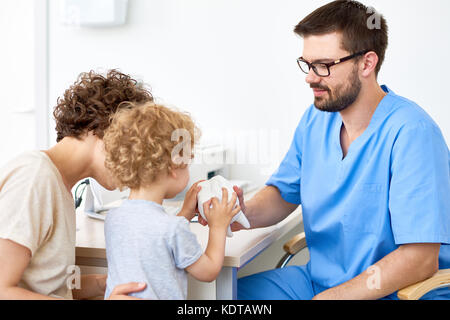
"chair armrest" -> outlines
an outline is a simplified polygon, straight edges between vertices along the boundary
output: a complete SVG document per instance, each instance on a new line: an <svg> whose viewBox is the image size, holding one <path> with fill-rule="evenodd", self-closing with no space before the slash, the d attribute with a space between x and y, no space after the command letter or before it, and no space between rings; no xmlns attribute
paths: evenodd
<svg viewBox="0 0 450 320"><path fill-rule="evenodd" d="M305 237L305 233L300 233L284 244L283 248L286 252L287 253L293 255L297 254L298 252L307 247L306 239Z"/></svg>
<svg viewBox="0 0 450 320"><path fill-rule="evenodd" d="M444 269L438 271L435 275L428 279L398 291L398 298L402 300L417 300L429 292L433 290L441 287L450 286L450 269ZM294 237L284 244L283 248L286 253L290 255L294 255L303 249L307 247L305 233L300 233Z"/></svg>
<svg viewBox="0 0 450 320"><path fill-rule="evenodd" d="M399 291L397 295L399 299L404 300L417 300L429 292L440 287L450 286L450 269L444 269L438 271L435 275L430 278L426 280L410 286Z"/></svg>

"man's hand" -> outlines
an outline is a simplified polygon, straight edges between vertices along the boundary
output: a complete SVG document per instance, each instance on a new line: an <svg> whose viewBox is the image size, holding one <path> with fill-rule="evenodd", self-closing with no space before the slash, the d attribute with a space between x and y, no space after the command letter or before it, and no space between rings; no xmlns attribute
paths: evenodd
<svg viewBox="0 0 450 320"><path fill-rule="evenodd" d="M236 186L234 186L233 189L235 192L239 201L240 210L244 213L244 216L246 213L246 208L244 198L244 193L242 189ZM237 222L233 222L235 223L231 224L231 231L233 232L241 230L245 228L239 223Z"/></svg>
<svg viewBox="0 0 450 320"><path fill-rule="evenodd" d="M235 185L233 188L238 197L241 209L250 223L251 229L263 228L275 225L283 220L298 208L298 204L292 204L285 201L276 187L270 186L266 186L255 194L250 200L244 201L244 195L242 190ZM238 231L244 229L238 222L233 222L231 230L234 231ZM208 223L199 217L199 221L202 225L206 226Z"/></svg>

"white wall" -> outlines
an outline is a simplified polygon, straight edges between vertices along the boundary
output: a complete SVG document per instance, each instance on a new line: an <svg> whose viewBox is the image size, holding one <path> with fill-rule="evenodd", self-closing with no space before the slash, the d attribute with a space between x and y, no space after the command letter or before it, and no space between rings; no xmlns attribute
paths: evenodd
<svg viewBox="0 0 450 320"><path fill-rule="evenodd" d="M0 69L2 73L0 79L0 167L13 157L25 150L35 148L35 124L33 111L34 107L34 57L34 43L33 38L34 14L33 0L3 0L0 12L0 37L2 41L2 47L0 53Z"/></svg>
<svg viewBox="0 0 450 320"><path fill-rule="evenodd" d="M118 68L143 80L151 86L155 95L166 103L191 112L204 132L204 141L210 141L221 135L242 137L248 135L258 138L259 129L273 140L268 147L271 163L241 165L233 167L234 178L251 179L262 184L277 166L287 150L298 121L313 99L312 94L295 62L296 58L301 55L302 41L292 31L294 26L311 11L329 1L321 0L245 0L129 0L128 23L124 27L97 29L73 28L59 24L59 0L50 0L49 25L49 98L52 108L57 99L81 71ZM367 0L366 4L375 6L387 18L390 29L390 43L385 64L379 78L398 93L418 102L439 124L448 142L450 142L450 110L446 96L450 66L447 62L450 43L448 34L450 30L450 2L446 0ZM51 123L51 141L56 140ZM249 143L245 139L239 138L240 143Z"/></svg>

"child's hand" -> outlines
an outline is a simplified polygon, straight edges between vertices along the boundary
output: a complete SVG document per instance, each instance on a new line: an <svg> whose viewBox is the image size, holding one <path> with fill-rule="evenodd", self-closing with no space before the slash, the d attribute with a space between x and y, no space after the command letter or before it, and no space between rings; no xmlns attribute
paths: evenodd
<svg viewBox="0 0 450 320"><path fill-rule="evenodd" d="M185 269L197 280L210 282L216 279L223 265L224 256L225 252L226 236L227 229L232 219L241 210L239 205L235 207L238 196L234 191L230 202L228 202L228 191L226 188L222 188L222 200L220 201L216 198L206 201L203 205L203 212L207 220L210 228L208 242L205 252L198 260Z"/></svg>
<svg viewBox="0 0 450 320"><path fill-rule="evenodd" d="M241 210L239 205L235 207L237 198L237 194L233 191L232 198L228 203L228 191L226 188L222 188L222 201L220 201L216 198L213 198L203 204L204 213L208 221L209 228L218 227L222 227L226 229L230 224L232 218ZM213 206L210 208L211 204Z"/></svg>
<svg viewBox="0 0 450 320"><path fill-rule="evenodd" d="M242 189L236 186L233 186L233 190L236 192L240 207L242 212L246 215L246 208L244 198L244 193ZM245 228L238 222L234 222L231 226L231 231L233 232L241 230ZM200 214L198 217L198 222L202 225L207 227L208 223Z"/></svg>
<svg viewBox="0 0 450 320"><path fill-rule="evenodd" d="M199 181L194 184L191 187L187 192L184 201L183 206L181 210L178 214L178 216L183 216L190 221L196 214L197 202L198 201L197 196L200 190L201 190L201 186L198 186L198 184L203 181Z"/></svg>

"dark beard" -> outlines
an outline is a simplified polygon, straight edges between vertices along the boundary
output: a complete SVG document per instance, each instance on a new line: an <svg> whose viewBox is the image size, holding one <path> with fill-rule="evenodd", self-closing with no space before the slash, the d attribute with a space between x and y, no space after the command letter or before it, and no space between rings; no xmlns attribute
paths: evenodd
<svg viewBox="0 0 450 320"><path fill-rule="evenodd" d="M350 76L349 83L346 90L343 89L344 84L336 88L335 92L337 97L333 98L331 91L327 88L311 85L312 88L318 88L323 89L328 91L329 96L328 100L320 97L315 97L315 107L321 111L333 113L343 111L355 102L361 90L361 82L358 77L357 68L355 68Z"/></svg>

